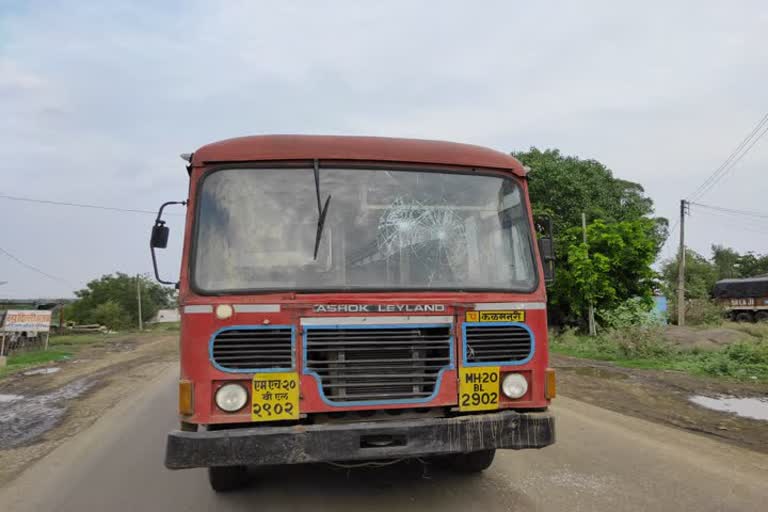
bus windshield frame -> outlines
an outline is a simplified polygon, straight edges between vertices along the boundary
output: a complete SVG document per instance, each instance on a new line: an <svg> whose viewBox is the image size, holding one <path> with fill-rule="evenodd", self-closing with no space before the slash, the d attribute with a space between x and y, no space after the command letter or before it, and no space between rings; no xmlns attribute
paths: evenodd
<svg viewBox="0 0 768 512"><path fill-rule="evenodd" d="M222 165L206 170L196 184L194 223L189 258L190 288L199 295L250 295L290 291L299 293L436 291L530 293L538 288L539 272L525 190L519 178L499 171L418 166L352 166L325 164L319 167L319 182L314 181L312 165L272 165L247 164ZM316 258L312 248L318 237L317 194L328 206Z"/></svg>

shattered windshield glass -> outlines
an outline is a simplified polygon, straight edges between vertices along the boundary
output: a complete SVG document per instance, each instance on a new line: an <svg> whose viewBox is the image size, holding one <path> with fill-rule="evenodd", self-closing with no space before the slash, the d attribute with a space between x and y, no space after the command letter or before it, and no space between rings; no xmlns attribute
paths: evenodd
<svg viewBox="0 0 768 512"><path fill-rule="evenodd" d="M317 191L313 169L232 169L216 171L205 178L200 188L193 269L193 278L197 288L207 292L239 291L265 289L309 290L328 289L477 289L530 290L536 283L527 213L519 186L513 179L489 175L405 170L319 169L319 187L323 196L333 195L315 258L318 220Z"/></svg>

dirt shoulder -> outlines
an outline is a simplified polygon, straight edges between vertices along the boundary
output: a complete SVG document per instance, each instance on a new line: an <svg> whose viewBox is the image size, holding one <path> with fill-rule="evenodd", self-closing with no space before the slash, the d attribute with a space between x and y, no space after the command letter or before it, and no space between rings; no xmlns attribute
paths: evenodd
<svg viewBox="0 0 768 512"><path fill-rule="evenodd" d="M175 332L119 336L83 349L73 359L48 365L60 369L54 373L25 375L19 372L0 381L0 396L20 396L24 398L0 402L0 486L10 482L27 467L88 427L106 412L132 395L140 392L154 378L174 366L177 360L178 336ZM558 387L562 395L617 412L698 433L768 454L768 425L765 421L753 420L696 406L688 400L693 395L766 396L768 388L765 383L743 383L719 379L701 378L675 371L647 370L618 367L610 363L553 354L552 363L558 370Z"/></svg>
<svg viewBox="0 0 768 512"><path fill-rule="evenodd" d="M768 423L708 409L693 404L688 400L692 395L748 397L768 395L768 386L764 383L745 383L719 379L695 377L681 372L624 368L605 362L559 355L551 355L551 364L558 369L558 389L562 395L590 403L609 410L707 435L757 451L768 453Z"/></svg>
<svg viewBox="0 0 768 512"><path fill-rule="evenodd" d="M112 407L144 386L154 377L171 367L178 359L178 333L153 333L114 337L88 347L78 352L75 358L50 364L41 368L59 368L53 373L16 373L0 381L0 451L0 485L4 485L20 474L25 468L89 426Z"/></svg>

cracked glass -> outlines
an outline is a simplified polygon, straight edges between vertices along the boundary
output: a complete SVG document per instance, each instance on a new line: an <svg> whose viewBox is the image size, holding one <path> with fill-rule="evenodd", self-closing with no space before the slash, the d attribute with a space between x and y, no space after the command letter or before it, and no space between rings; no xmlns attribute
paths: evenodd
<svg viewBox="0 0 768 512"><path fill-rule="evenodd" d="M302 290L415 289L492 289L530 292L536 282L528 217L519 184L514 179L485 174L407 170L319 168L321 202L331 196L317 257L313 254L317 231L318 211L313 169L230 169L215 171L205 178L200 188L192 274L197 289L204 292L247 291L269 289Z"/></svg>

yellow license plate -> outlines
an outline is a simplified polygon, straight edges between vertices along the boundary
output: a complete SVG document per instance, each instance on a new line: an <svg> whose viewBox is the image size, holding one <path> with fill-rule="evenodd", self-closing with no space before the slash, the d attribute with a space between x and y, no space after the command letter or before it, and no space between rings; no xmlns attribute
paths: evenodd
<svg viewBox="0 0 768 512"><path fill-rule="evenodd" d="M465 317L467 322L525 322L525 310L512 310L510 311L471 311L467 312Z"/></svg>
<svg viewBox="0 0 768 512"><path fill-rule="evenodd" d="M469 368L460 368L459 373L460 382L459 387L459 409L462 411L469 411L492 410L498 409L500 385L499 367L473 367Z"/></svg>
<svg viewBox="0 0 768 512"><path fill-rule="evenodd" d="M296 373L289 372L285 373L262 373L254 375L252 383L252 397L251 418L253 422L286 420L295 420L299 418L299 379Z"/></svg>

